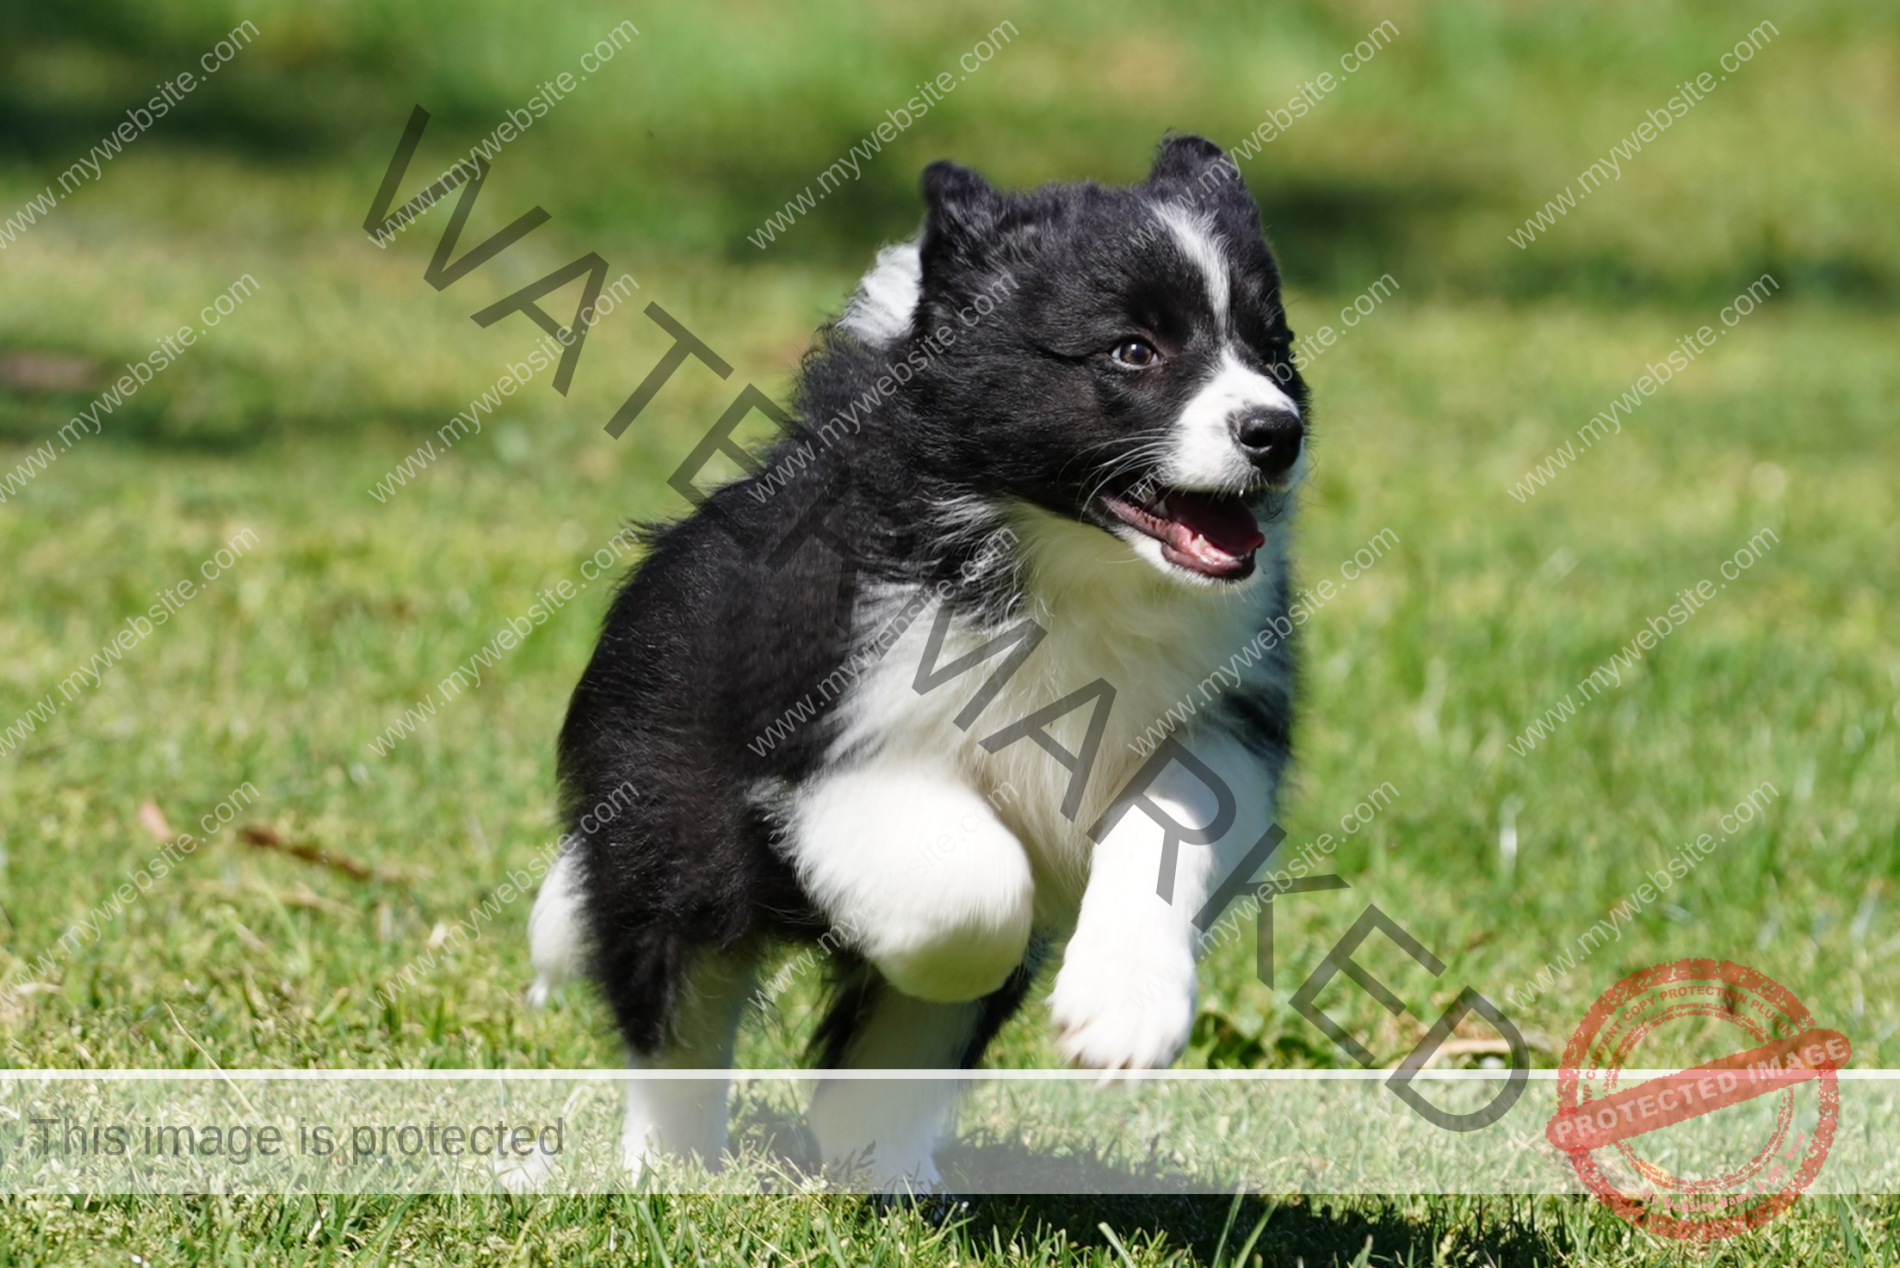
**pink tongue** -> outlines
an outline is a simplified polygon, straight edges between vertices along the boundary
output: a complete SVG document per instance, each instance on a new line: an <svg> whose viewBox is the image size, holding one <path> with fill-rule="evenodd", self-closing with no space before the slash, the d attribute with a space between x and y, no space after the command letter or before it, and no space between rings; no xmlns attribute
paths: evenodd
<svg viewBox="0 0 1900 1268"><path fill-rule="evenodd" d="M1172 492L1167 496L1163 508L1171 522L1168 537L1170 546L1184 554L1217 562L1245 557L1265 543L1252 513L1238 497L1217 498L1198 493Z"/></svg>

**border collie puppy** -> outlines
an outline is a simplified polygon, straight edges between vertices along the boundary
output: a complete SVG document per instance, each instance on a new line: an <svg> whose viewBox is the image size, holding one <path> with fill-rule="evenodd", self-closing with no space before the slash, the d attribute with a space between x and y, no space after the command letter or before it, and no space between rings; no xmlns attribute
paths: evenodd
<svg viewBox="0 0 1900 1268"><path fill-rule="evenodd" d="M1056 185L1010 193L947 161L922 173L927 218L914 242L884 250L842 316L804 360L791 421L753 475L717 490L689 518L653 531L650 551L615 597L560 734L559 766L573 843L551 872L530 919L537 999L577 972L605 989L636 1069L725 1070L762 961L776 943L820 941L832 995L814 1045L823 1068L970 1068L1028 992L1041 961L1062 948L1049 1005L1064 1058L1100 1070L1166 1067L1185 1047L1195 1009L1196 919L1269 828L1289 748L1294 677L1288 623L1287 529L1303 463L1305 388L1292 362L1276 267L1239 173L1211 141L1174 136L1138 186ZM865 1160L881 1183L928 1183L954 1080L821 1080L809 1116L825 1158ZM726 1135L725 1081L630 1079L623 1143L629 1166L671 1153L717 1165Z"/></svg>

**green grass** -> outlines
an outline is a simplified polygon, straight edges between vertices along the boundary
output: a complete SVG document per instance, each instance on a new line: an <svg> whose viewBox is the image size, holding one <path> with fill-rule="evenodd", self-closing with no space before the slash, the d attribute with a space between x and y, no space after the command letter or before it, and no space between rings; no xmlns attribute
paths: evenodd
<svg viewBox="0 0 1900 1268"><path fill-rule="evenodd" d="M247 272L261 290L88 438L0 506L0 731L93 655L126 619L245 528L257 547L0 764L0 971L37 958L158 847L142 802L185 831L247 780L257 801L0 1018L0 1063L13 1067L203 1066L201 1042L224 1067L600 1067L619 1060L602 1007L583 996L541 1014L526 1009L525 902L386 1008L373 991L553 836L551 742L604 601L598 583L385 760L367 743L630 518L677 512L665 479L745 380L781 394L813 324L836 310L875 244L911 231L917 167L947 153L1012 184L1080 175L1132 180L1165 126L1234 141L1387 16L1403 36L1244 169L1287 266L1294 328L1311 332L1383 274L1400 288L1314 366L1318 461L1299 529L1302 579L1314 585L1387 528L1400 544L1309 623L1298 773L1283 822L1304 843L1388 780L1399 798L1333 856L1352 891L1291 898L1278 922L1279 991L1253 981L1249 944L1212 958L1190 1064L1334 1065L1340 1057L1286 999L1367 902L1378 902L1449 964L1439 980L1398 957L1368 957L1411 1010L1399 1019L1337 985L1320 1002L1390 1063L1467 982L1501 1000L1764 780L1779 790L1768 811L1516 1018L1545 1066L1596 995L1625 972L1675 956L1726 955L1767 971L1855 1041L1857 1065L1900 1066L1899 792L1900 588L1896 176L1891 88L1900 42L1891 10L1846 2L1739 15L1707 3L1568 14L1492 4L1261 14L1069 4L909 16L743 4L635 15L642 39L500 156L468 232L477 240L538 202L554 223L443 293L421 281L444 211L378 252L357 229L410 105L436 113L405 195L628 13L353 1L327 6L181 4L0 17L0 220L54 179L131 105L247 16L260 40L0 256L0 478L135 358ZM802 1262L1213 1263L1229 1210L1222 1200L990 1199L948 1226L856 1199L625 1199L16 1199L0 1206L0 1260L700 1262ZM1430 1198L1301 1200L1274 1208L1252 1252L1267 1262L1510 1263L1687 1261L1585 1201ZM568 398L537 383L385 505L366 491L529 347L519 320L479 331L467 315L590 249L639 279L640 299L592 332ZM1007 16L1022 36L769 251L743 239L905 97ZM1764 16L1783 35L1527 251L1504 236ZM1765 271L1781 291L1527 504L1506 491L1655 360ZM1706 1262L1877 1264L1900 1258L1893 1199L1817 1199ZM1762 528L1779 543L1613 689L1521 758L1507 742ZM599 430L668 342L638 308L654 299L737 367L727 383L690 364L619 442ZM743 1041L747 1065L790 1062L813 995L799 982ZM373 867L367 881L240 843L247 823ZM996 1065L1052 1064L1045 1018L1031 1007L1004 1034ZM1267 1209L1249 1201L1224 1246L1231 1257Z"/></svg>

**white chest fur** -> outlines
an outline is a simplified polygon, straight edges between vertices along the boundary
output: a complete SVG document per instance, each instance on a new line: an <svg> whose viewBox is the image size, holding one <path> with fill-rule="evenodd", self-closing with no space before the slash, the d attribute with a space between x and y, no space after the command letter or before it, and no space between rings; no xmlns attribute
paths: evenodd
<svg viewBox="0 0 1900 1268"><path fill-rule="evenodd" d="M908 774L922 771L963 784L987 800L1029 854L1038 923L1060 929L1070 924L1089 875L1088 829L1140 766L1152 744L1134 745L1188 700L1198 712L1221 690L1238 688L1247 671L1216 676L1259 632L1273 595L1270 581L1259 577L1235 587L1197 587L1163 575L1116 539L1085 525L1037 512L1024 515L1019 534L1030 617L1047 633L967 729L958 728L955 718L1006 660L1000 653L926 692L915 690L938 612L929 606L863 675L842 701L844 726L834 751L841 758ZM1100 681L1113 690L1112 702L1084 698L1045 729L1069 754L1081 754L1093 716L1107 708L1106 728L1090 767L1079 807L1072 819L1062 812L1077 773L1028 736L990 752L981 742L1014 722ZM936 668L954 661L1012 627L977 628L953 619L935 656ZM892 592L871 606L879 626L914 595Z"/></svg>

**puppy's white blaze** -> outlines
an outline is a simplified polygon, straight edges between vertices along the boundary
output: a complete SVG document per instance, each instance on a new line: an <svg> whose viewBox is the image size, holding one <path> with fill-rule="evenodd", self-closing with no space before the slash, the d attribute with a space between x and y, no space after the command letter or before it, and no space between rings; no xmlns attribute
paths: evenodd
<svg viewBox="0 0 1900 1268"><path fill-rule="evenodd" d="M894 755L825 779L800 796L792 824L800 880L807 892L837 928L849 931L854 946L898 989L921 1000L968 1001L998 989L1024 956L1031 927L1033 884L1025 849L976 791L936 762Z"/></svg>
<svg viewBox="0 0 1900 1268"><path fill-rule="evenodd" d="M558 855L547 873L529 916L530 957L537 977L529 993L530 1004L541 1008L562 984L585 973L588 941L574 854L570 849Z"/></svg>
<svg viewBox="0 0 1900 1268"><path fill-rule="evenodd" d="M845 329L871 345L894 342L908 331L921 294L921 268L919 246L915 241L886 247L879 251L873 268L862 278L839 323Z"/></svg>
<svg viewBox="0 0 1900 1268"><path fill-rule="evenodd" d="M1154 207L1155 214L1167 227L1178 246L1203 276L1217 329L1224 334L1227 330L1230 287L1224 248L1221 240L1204 217L1175 204L1161 204Z"/></svg>
<svg viewBox="0 0 1900 1268"><path fill-rule="evenodd" d="M1177 420L1175 442L1163 465L1161 480L1173 486L1203 490L1241 487L1253 477L1253 467L1236 440L1232 426L1234 417L1244 409L1261 407L1282 409L1298 416L1298 406L1271 378L1244 365L1231 349L1224 349L1213 376L1190 399Z"/></svg>

